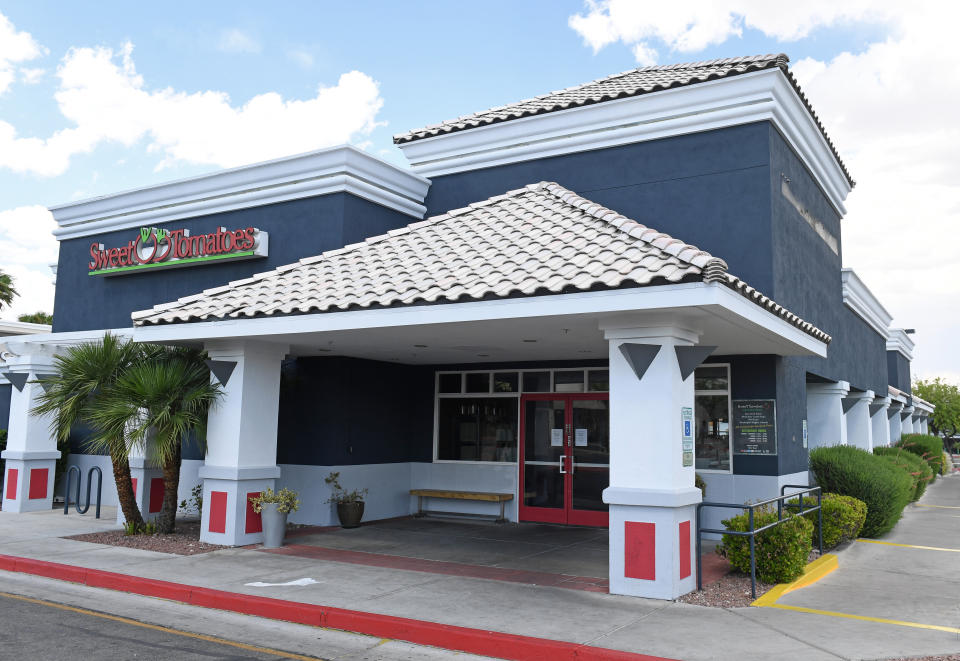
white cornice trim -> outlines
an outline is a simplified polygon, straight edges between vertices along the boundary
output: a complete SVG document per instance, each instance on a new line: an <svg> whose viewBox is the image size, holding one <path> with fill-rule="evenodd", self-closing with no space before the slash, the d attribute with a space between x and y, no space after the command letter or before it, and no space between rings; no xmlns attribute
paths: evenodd
<svg viewBox="0 0 960 661"><path fill-rule="evenodd" d="M913 361L913 350L915 347L915 343L905 331L904 329L890 329L888 334L886 346L887 351L898 351L909 361Z"/></svg>
<svg viewBox="0 0 960 661"><path fill-rule="evenodd" d="M11 336L16 336L48 333L52 330L50 325L15 321L0 320L0 338Z"/></svg>
<svg viewBox="0 0 960 661"><path fill-rule="evenodd" d="M841 270L843 302L848 307L886 340L889 336L889 326L893 318L855 272L848 267Z"/></svg>
<svg viewBox="0 0 960 661"><path fill-rule="evenodd" d="M95 198L49 208L59 226L53 233L60 240L152 224L338 192L347 192L421 220L427 210L423 203L431 182L422 176L382 161L350 145L336 147Z"/></svg>
<svg viewBox="0 0 960 661"><path fill-rule="evenodd" d="M773 123L799 155L839 214L845 214L844 200L852 187L818 126L782 71L771 69L647 94L527 117L416 140L398 145L417 173L431 177L558 155L591 150L767 120Z"/></svg>
<svg viewBox="0 0 960 661"><path fill-rule="evenodd" d="M253 338L276 341L275 337L319 332L537 317L544 316L672 310L685 308L716 315L720 309L745 324L744 329L762 329L763 333L782 340L783 355L811 355L827 357L827 344L720 283L685 283L646 287L422 306L414 306L259 318L181 323L135 327L132 334L135 341L160 343L220 339Z"/></svg>

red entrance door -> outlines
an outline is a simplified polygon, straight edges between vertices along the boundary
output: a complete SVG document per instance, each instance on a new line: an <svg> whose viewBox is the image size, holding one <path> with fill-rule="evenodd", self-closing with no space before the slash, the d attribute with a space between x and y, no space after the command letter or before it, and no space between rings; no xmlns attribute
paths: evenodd
<svg viewBox="0 0 960 661"><path fill-rule="evenodd" d="M608 526L608 506L602 502L602 491L609 485L609 403L607 394L540 394L523 396L521 402L520 485L521 497L519 515L521 520L592 526Z"/></svg>

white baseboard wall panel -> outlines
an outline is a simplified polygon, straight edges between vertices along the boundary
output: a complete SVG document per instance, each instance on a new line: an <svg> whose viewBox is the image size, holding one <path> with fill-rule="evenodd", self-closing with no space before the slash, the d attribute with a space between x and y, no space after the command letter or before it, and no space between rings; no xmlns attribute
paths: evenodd
<svg viewBox="0 0 960 661"><path fill-rule="evenodd" d="M758 475L742 475L722 473L700 473L707 485L705 501L728 503L740 503L757 502L780 496L781 487L788 484L799 485L810 485L808 470L796 473L778 476ZM702 527L719 529L724 527L720 521L743 513L742 510L722 508L703 508L700 523ZM719 539L718 535L705 534L703 539Z"/></svg>

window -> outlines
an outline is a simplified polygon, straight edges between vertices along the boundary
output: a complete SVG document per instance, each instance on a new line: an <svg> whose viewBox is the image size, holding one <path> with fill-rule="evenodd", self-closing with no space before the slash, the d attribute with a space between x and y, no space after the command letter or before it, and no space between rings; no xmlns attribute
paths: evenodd
<svg viewBox="0 0 960 661"><path fill-rule="evenodd" d="M458 397L440 399L438 410L438 459L458 461L487 461L516 462L518 415L518 399L514 397Z"/></svg>
<svg viewBox="0 0 960 661"><path fill-rule="evenodd" d="M718 471L729 472L731 468L730 460L731 452L730 423L730 390L729 365L709 364L697 368L695 372L695 422L696 426L695 447L696 470Z"/></svg>
<svg viewBox="0 0 960 661"><path fill-rule="evenodd" d="M609 388L609 372L606 368L586 369L571 369L476 370L451 372L437 372L436 379L435 461L490 462L516 462L518 454L519 420L520 415L519 406L521 393L580 392L606 392Z"/></svg>

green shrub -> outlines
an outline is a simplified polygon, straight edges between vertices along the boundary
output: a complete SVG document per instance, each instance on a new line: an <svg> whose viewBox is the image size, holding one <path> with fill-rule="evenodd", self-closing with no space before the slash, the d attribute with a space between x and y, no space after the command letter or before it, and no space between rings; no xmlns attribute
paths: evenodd
<svg viewBox="0 0 960 661"><path fill-rule="evenodd" d="M881 457L851 446L819 447L810 452L810 467L823 491L853 497L866 503L867 512L861 535L867 537L875 537L891 530L899 519L914 493L913 481L906 471L893 465Z"/></svg>
<svg viewBox="0 0 960 661"><path fill-rule="evenodd" d="M705 499L706 497L706 483L702 477L699 473L695 473L695 487L701 490L702 498Z"/></svg>
<svg viewBox="0 0 960 661"><path fill-rule="evenodd" d="M827 549L835 547L844 542L852 540L859 536L866 518L867 507L864 502L853 497L830 493L824 493L822 499L822 516L824 525L823 540L823 548ZM811 540L814 547L818 546L819 528L819 516L815 511L803 514L813 525ZM804 500L804 508L815 507L817 502L816 497L806 496ZM798 512L799 499L792 499L787 504L793 506L790 511L794 514Z"/></svg>
<svg viewBox="0 0 960 661"><path fill-rule="evenodd" d="M923 494L927 486L934 478L933 472L929 464L920 457L900 447L878 447L873 450L874 454L882 457L889 462L899 467L907 472L914 484L914 493L910 500L917 501Z"/></svg>
<svg viewBox="0 0 960 661"><path fill-rule="evenodd" d="M935 476L942 474L943 466L943 441L938 437L929 435L917 434L909 434L903 436L895 445L903 448L919 456L928 462Z"/></svg>
<svg viewBox="0 0 960 661"><path fill-rule="evenodd" d="M943 460L942 464L941 475L946 475L952 470L953 466L952 460L949 454L945 450L943 453Z"/></svg>
<svg viewBox="0 0 960 661"><path fill-rule="evenodd" d="M784 522L757 535L755 543L756 573L758 580L769 584L791 582L803 574L812 546L811 532L814 525L804 518L784 512ZM750 569L750 557L749 536L723 535L722 542L717 549L718 553L728 559L733 567L749 575ZM777 511L766 508L754 511L754 527L759 528L777 520ZM745 513L722 521L728 530L745 531L749 529L749 514Z"/></svg>

